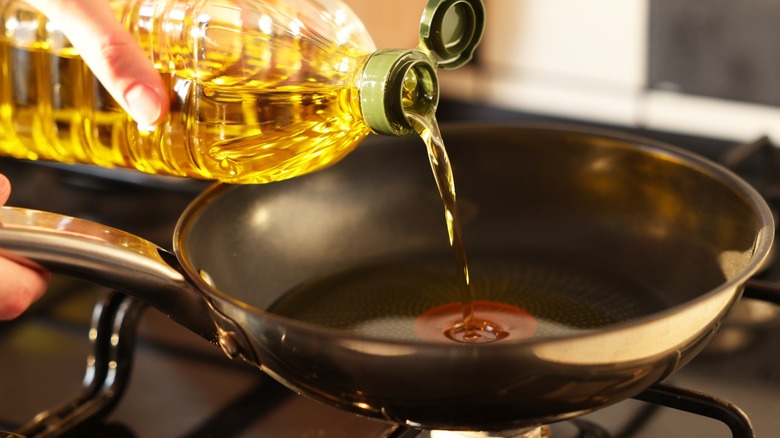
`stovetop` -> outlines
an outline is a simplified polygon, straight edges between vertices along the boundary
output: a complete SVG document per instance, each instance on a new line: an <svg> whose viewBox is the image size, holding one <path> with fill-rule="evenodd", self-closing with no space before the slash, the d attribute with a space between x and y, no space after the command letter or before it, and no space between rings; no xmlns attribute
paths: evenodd
<svg viewBox="0 0 780 438"><path fill-rule="evenodd" d="M91 437L241 437L308 438L381 437L390 433L392 425L358 417L294 394L253 367L226 358L220 349L172 322L152 307L141 313L127 390L107 417L77 436ZM15 430L42 411L57 406L80 392L91 347L89 335L93 308L111 292L106 289L55 274L49 293L19 319L0 323L0 430ZM76 172L71 168L0 159L0 171L11 178L14 191L9 205L48 210L90 219L140 235L168 249L175 221L190 202L208 183L158 178L143 178L133 173L113 172L104 175ZM776 355L780 348L780 306L744 298L731 318L708 348L664 383L704 392L733 403L749 415L758 438L774 436L780 428L780 358ZM583 417L616 437L731 437L728 428L717 421L635 400L628 400ZM748 181L763 188L770 202L780 191L773 191L774 179L764 166L776 159L772 146L759 142L736 150L733 142L632 129L632 133L667 141L715 160L744 161L736 170ZM475 120L554 120L550 118L455 102L444 102L438 115L441 123ZM780 263L761 274L761 280L780 280ZM577 435L562 424L552 438ZM739 154L746 149L751 153L745 161Z"/></svg>

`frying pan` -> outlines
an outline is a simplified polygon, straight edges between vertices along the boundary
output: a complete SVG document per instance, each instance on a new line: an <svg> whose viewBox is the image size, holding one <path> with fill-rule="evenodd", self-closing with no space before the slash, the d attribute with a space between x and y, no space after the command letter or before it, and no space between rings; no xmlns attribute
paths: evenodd
<svg viewBox="0 0 780 438"><path fill-rule="evenodd" d="M91 222L43 212L4 207L0 211L0 243L5 255L36 262L56 271L104 284L144 299L196 333L219 344L228 355L245 359L301 394L361 415L432 429L503 430L530 427L579 415L636 395L685 364L708 343L741 296L742 286L769 253L774 231L772 215L761 197L747 184L727 170L696 155L649 140L580 127L513 123L444 125L442 132L453 164L464 236L477 299L518 302L537 322L536 332L479 345L416 336L407 326L415 316L458 296L449 294L455 271L440 202L422 143L418 138L371 138L339 164L322 171L283 182L256 186L213 185L191 204L180 219L173 239L175 257L144 239ZM387 318L369 321L365 315L383 315ZM385 295L397 285L398 295Z"/></svg>

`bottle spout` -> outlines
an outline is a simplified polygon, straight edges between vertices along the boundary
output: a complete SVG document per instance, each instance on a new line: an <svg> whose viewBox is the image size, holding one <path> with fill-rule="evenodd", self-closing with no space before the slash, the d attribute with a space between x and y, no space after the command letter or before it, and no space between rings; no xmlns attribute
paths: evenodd
<svg viewBox="0 0 780 438"><path fill-rule="evenodd" d="M374 53L366 61L360 80L360 107L364 121L374 133L399 136L410 135L415 132L407 117L411 114L428 118L433 118L439 99L439 83L436 71L437 67L455 69L469 62L484 33L485 10L482 0L429 0L421 19L419 47L413 50L381 50Z"/></svg>
<svg viewBox="0 0 780 438"><path fill-rule="evenodd" d="M380 50L371 55L367 61L360 82L360 102L362 115L367 125L377 134L401 136L413 134L414 131L406 116L411 110L417 114L430 114L435 112L439 97L439 86L435 66L427 55L417 50Z"/></svg>

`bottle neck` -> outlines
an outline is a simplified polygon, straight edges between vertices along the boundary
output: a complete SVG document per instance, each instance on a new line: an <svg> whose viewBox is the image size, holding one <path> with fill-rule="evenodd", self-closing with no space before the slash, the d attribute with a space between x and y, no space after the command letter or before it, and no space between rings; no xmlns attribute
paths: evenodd
<svg viewBox="0 0 780 438"><path fill-rule="evenodd" d="M358 85L361 111L364 121L374 133L388 135L401 136L413 134L414 130L406 117L411 113L424 116L435 112L439 97L439 88L435 65L423 52L416 50L381 50L372 54L364 65Z"/></svg>

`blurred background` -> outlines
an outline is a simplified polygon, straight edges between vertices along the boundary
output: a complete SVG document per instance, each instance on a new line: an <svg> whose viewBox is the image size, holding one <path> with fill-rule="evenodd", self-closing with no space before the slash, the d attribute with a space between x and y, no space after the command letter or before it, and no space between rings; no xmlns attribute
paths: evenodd
<svg viewBox="0 0 780 438"><path fill-rule="evenodd" d="M769 0L486 0L487 28L475 62L460 70L441 73L443 97L522 111L575 119L742 141L766 135L776 144L780 143L780 51L775 47L780 38L780 2ZM375 38L378 47L412 47L416 45L417 21L427 0L399 0L392 2L347 0Z"/></svg>
<svg viewBox="0 0 780 438"><path fill-rule="evenodd" d="M727 165L757 187L776 212L780 210L780 155L772 144L780 146L780 49L780 0L484 0L487 11L486 34L474 61L460 70L440 72L443 96L450 105L442 105L439 115L441 122L473 119L536 120L531 115L640 129L641 135L678 145ZM371 422L295 395L247 364L226 360L222 351L150 308L139 322L137 338L129 337L131 358L99 364L112 370L107 385L124 372L132 374L127 390L114 412L82 438L263 437L283 438L376 436L375 429L388 429L384 423ZM0 323L0 372L0 430L16 430L43 409L53 408L80 392L86 357L95 362L90 340L92 311L109 291L59 275L48 294L18 320ZM202 181L177 181L133 173L71 167L0 159L0 171L14 181L14 195L9 204L52 211L89 219L137 234L168 248L177 218L204 186ZM777 399L780 392L780 370L778 364L780 307L747 298L708 349L667 382L708 393L734 403L749 413L758 437L775 436L780 428ZM586 417L619 437L732 437L721 423L630 399ZM366 25L379 48L415 48L420 17L427 0L346 0ZM760 279L780 283L780 263L776 258ZM112 347L127 345L108 335ZM118 390L106 385L98 395ZM89 369L85 381L98 374ZM105 318L119 318L110 311Z"/></svg>

